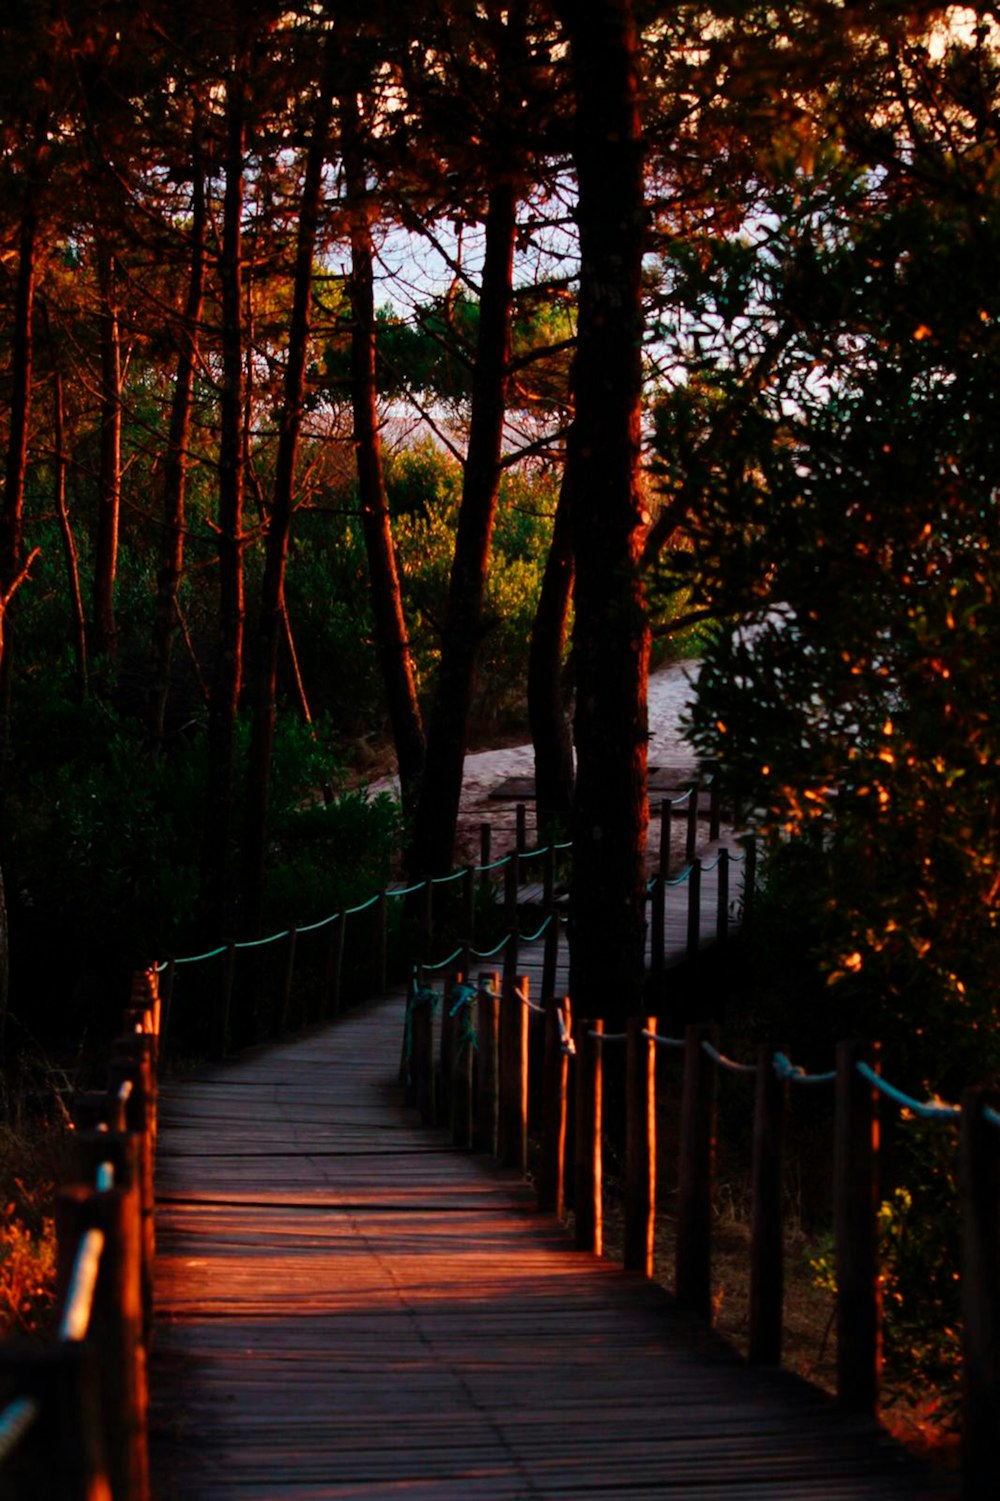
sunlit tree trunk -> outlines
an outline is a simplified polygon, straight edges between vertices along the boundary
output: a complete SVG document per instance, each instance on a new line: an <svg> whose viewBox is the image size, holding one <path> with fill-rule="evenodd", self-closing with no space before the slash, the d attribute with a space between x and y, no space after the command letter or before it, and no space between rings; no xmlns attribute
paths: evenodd
<svg viewBox="0 0 1000 1501"><path fill-rule="evenodd" d="M283 397L273 493L266 535L265 569L262 581L253 701L253 715L247 782L247 817L244 853L245 925L253 933L259 928L264 890L269 791L275 729L278 651L285 625L285 578L294 501L295 467L302 421L314 259L332 112L332 75L328 60L316 108L300 197L292 311L289 325Z"/></svg>
<svg viewBox="0 0 1000 1501"><path fill-rule="evenodd" d="M83 702L88 692L88 673L85 611L80 575L78 551L67 504L67 485L68 455L66 448L64 384L62 373L57 367L52 375L52 409L54 448L54 470L53 497L60 530L70 600L72 629L71 633L76 669L78 698Z"/></svg>
<svg viewBox="0 0 1000 1501"><path fill-rule="evenodd" d="M437 683L428 732L427 750L408 862L412 876L446 873L452 862L475 666L482 630L482 612L490 547L499 490L508 360L514 240L518 197L515 184L509 180L496 183L490 193L485 225L485 246L479 328L472 381L470 429L461 503Z"/></svg>
<svg viewBox="0 0 1000 1501"><path fill-rule="evenodd" d="M242 221L244 197L243 181L246 125L245 81L246 59L237 54L226 84L226 133L222 247L219 266L222 324L218 495L219 631L209 713L207 802L203 870L203 902L206 920L217 929L230 927L235 918L231 882L236 724L242 681L244 624L243 517L245 462L243 423L244 391L243 280Z"/></svg>
<svg viewBox="0 0 1000 1501"><path fill-rule="evenodd" d="M563 659L573 584L573 562L569 487L564 476L556 511L553 532L532 629L529 653L527 694L529 721L534 751L536 806L539 829L545 840L568 832L574 788L574 769L572 735L565 699Z"/></svg>
<svg viewBox="0 0 1000 1501"><path fill-rule="evenodd" d="M596 2L582 7L562 2L557 7L569 39L576 106L575 148L581 257L579 340L573 376L575 415L567 448L575 564L574 664L576 684L575 733L577 776L572 828L573 864L570 989L580 1014L618 1018L641 1008L645 919L644 866L647 825L647 685L650 632L638 567L644 519L636 482L639 455L642 332L641 277L645 214L634 17L630 0Z"/></svg>
<svg viewBox="0 0 1000 1501"><path fill-rule="evenodd" d="M376 323L374 301L373 246L370 217L371 208L361 145L361 123L357 97L350 93L341 100L343 162L349 210L351 253L351 393L360 509L367 556L376 640L396 754L404 808L413 808L425 757L425 738L405 620L383 472L376 390Z"/></svg>
<svg viewBox="0 0 1000 1501"><path fill-rule="evenodd" d="M121 377L121 345L118 299L118 274L111 245L101 237L97 249L100 299L101 418L97 521L95 547L92 622L94 649L97 654L114 656L116 644L115 599L121 493L121 432L122 428Z"/></svg>
<svg viewBox="0 0 1000 1501"><path fill-rule="evenodd" d="M193 181L190 238L191 260L183 323L179 332L179 347L164 465L163 533L161 562L158 574L152 645L152 686L149 705L149 734L154 757L162 747L170 685L172 652L179 625L178 606L184 558L185 502L192 401L204 291L206 250L206 196L200 140L201 121L197 121L193 149Z"/></svg>

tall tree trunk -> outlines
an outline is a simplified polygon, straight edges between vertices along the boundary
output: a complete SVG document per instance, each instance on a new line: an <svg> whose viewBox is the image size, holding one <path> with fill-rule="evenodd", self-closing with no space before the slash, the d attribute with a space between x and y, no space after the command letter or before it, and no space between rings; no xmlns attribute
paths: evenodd
<svg viewBox="0 0 1000 1501"><path fill-rule="evenodd" d="M162 748L170 685L172 652L179 625L178 603L184 560L185 500L192 397L199 342L199 327L203 304L206 252L206 198L200 137L201 117L196 119L192 156L193 177L190 268L187 292L164 463L163 551L158 577L152 644L152 686L149 704L149 735L154 758Z"/></svg>
<svg viewBox="0 0 1000 1501"><path fill-rule="evenodd" d="M638 567L644 520L636 483L639 452L642 336L641 277L645 213L634 16L631 0L607 0L580 7L563 0L557 6L569 39L576 107L575 148L581 259L579 337L573 377L575 416L567 446L575 563L574 665L576 678L575 734L577 774L573 820L570 989L580 1014L618 1019L641 1008L645 919L645 852L647 828L647 685L650 631Z"/></svg>
<svg viewBox="0 0 1000 1501"><path fill-rule="evenodd" d="M295 468L303 411L315 250L332 111L332 42L316 106L300 199L293 293L273 494L266 536L265 568L262 582L247 791L247 816L244 855L245 885L245 924L250 932L258 931L263 903L269 792L275 729L278 650L285 627L285 578L294 499Z"/></svg>
<svg viewBox="0 0 1000 1501"><path fill-rule="evenodd" d="M88 690L88 673L85 611L81 583L78 552L70 518L67 501L67 481L68 459L65 440L65 417L64 384L61 370L56 368L53 373L52 398L53 402L54 464L54 503L59 525L71 605L72 641L76 666L77 692L81 703L86 699Z"/></svg>
<svg viewBox="0 0 1000 1501"><path fill-rule="evenodd" d="M439 669L408 865L412 878L447 873L452 861L461 790L469 710L482 627L482 610L490 547L499 489L508 363L513 260L518 194L513 180L496 182L490 193L485 225L485 247L479 328L472 380L470 433Z"/></svg>
<svg viewBox="0 0 1000 1501"><path fill-rule="evenodd" d="M23 515L33 374L33 324L37 252L37 189L36 176L44 126L36 133L36 148L32 171L26 187L20 227L18 269L11 340L10 377L11 392L3 503L0 519L0 674L6 670L9 651L7 612L9 603L22 567ZM8 728L5 712L0 715L0 786L4 780L8 748Z"/></svg>
<svg viewBox="0 0 1000 1501"><path fill-rule="evenodd" d="M20 226L18 267L10 357L10 408L2 510L0 514L0 816L5 798L9 749L9 691L11 664L7 611L22 573L23 515L32 388L32 335L37 257L37 183L48 118L43 112L36 126L33 160L26 187ZM0 1045L5 1032L9 995L9 933L2 871L4 851L0 851Z"/></svg>
<svg viewBox="0 0 1000 1501"><path fill-rule="evenodd" d="M370 211L361 141L361 120L357 96L351 92L341 100L342 145L350 227L351 271L349 290L352 314L351 345L351 393L360 509L368 563L372 607L379 658L396 753L403 807L413 809L425 758L425 738L404 614L383 472L377 404L373 251Z"/></svg>
<svg viewBox="0 0 1000 1501"><path fill-rule="evenodd" d="M554 527L531 634L527 688L529 721L534 751L537 822L544 841L568 833L573 798L574 774L572 734L565 701L563 657L573 585L573 558L569 488L565 474L555 515Z"/></svg>
<svg viewBox="0 0 1000 1501"><path fill-rule="evenodd" d="M220 438L218 468L219 633L209 713L207 803L203 865L203 906L205 919L217 931L230 929L235 918L231 877L234 794L236 722L242 682L244 625L243 518L245 459L243 425L244 375L242 221L246 119L245 83L246 59L242 52L235 57L227 80L225 169L222 248L220 257L222 376L220 395Z"/></svg>
<svg viewBox="0 0 1000 1501"><path fill-rule="evenodd" d="M100 293L101 420L97 526L96 530L92 613L94 649L97 654L114 657L116 645L116 625L114 607L118 546L121 491L121 348L116 265L112 249L102 236L98 244L98 277Z"/></svg>

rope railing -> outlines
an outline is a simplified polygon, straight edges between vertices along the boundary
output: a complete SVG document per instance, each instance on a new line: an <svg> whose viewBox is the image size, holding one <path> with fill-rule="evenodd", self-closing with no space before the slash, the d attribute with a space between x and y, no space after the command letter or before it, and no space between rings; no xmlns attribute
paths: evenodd
<svg viewBox="0 0 1000 1501"><path fill-rule="evenodd" d="M128 1501L149 1501L146 1358L152 1318L153 1200L153 1148L156 1132L155 1070L160 1032L161 1004L156 970L136 974L113 1048L106 1089L77 1095L71 1105L73 1145L69 1175L57 1193L55 1211L61 1280L54 1342L46 1351L21 1360L15 1351L5 1360L13 1395L0 1414L0 1466L4 1467L3 1488L17 1494L22 1458L33 1479L32 1494L121 1497Z"/></svg>
<svg viewBox="0 0 1000 1501"><path fill-rule="evenodd" d="M79 1244L70 1277L66 1301L59 1325L58 1339L65 1343L80 1343L86 1338L90 1328L94 1296L105 1240L103 1230L92 1228L83 1235Z"/></svg>
<svg viewBox="0 0 1000 1501"><path fill-rule="evenodd" d="M622 1180L623 1266L652 1276L656 1201L657 1082L656 1052L664 1047L684 1056L679 1105L677 1191L671 1207L676 1226L674 1283L676 1303L711 1320L712 1178L716 1074L726 1073L754 1080L753 1211L750 1250L749 1352L751 1364L780 1363L783 1311L784 1118L790 1088L836 1084L834 1129L837 1141L833 1167L837 1268L843 1298L838 1300L837 1385L841 1405L866 1413L875 1409L878 1366L878 1269L873 1258L877 1245L876 1102L884 1098L912 1116L947 1123L962 1121L963 1193L979 1180L988 1203L1000 1174L1000 1107L975 1092L959 1107L935 1098L919 1100L883 1078L877 1066L877 1050L841 1043L833 1071L810 1072L777 1048L760 1046L754 1061L726 1055L709 1027L689 1026L681 1037L660 1033L652 1016L630 1018L625 1030L606 1031L602 1020L572 1018L568 998L531 999L527 978L506 972L503 985L495 974L464 985L452 1006L469 1025L441 1059L439 1113L425 1118L452 1123L454 1141L458 1060L477 1047L476 1089L470 1117L479 1120L485 1106L493 1128L463 1140L524 1169L531 1110L535 1111L538 1207L560 1211L565 1201L569 1068L575 1071L574 1237L579 1248L600 1252L603 1246L602 1072L607 1046L625 1046L626 1157ZM993 1325L984 1309L1000 1305L1000 1249L996 1214L972 1217L965 1211L966 1235L986 1238L966 1255L968 1341ZM544 1049L528 1047L528 1023L544 1016ZM994 1447L991 1474L991 1495L1000 1491L1000 1459ZM541 1064L541 1090L529 1072ZM856 1312L870 1302L871 1318Z"/></svg>

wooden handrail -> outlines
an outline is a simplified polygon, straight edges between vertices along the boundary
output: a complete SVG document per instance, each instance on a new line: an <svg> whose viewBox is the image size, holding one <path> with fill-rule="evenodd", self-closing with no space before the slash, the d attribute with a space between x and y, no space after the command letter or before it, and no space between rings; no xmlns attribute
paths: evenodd
<svg viewBox="0 0 1000 1501"><path fill-rule="evenodd" d="M22 1451L54 1501L149 1501L146 1358L150 1326L152 1271L152 1156L156 1138L155 1069L160 1033L161 1009L155 970L135 976L105 1091L85 1094L75 1109L71 1175L57 1195L56 1213L60 1276L58 1339L50 1350L25 1355L3 1352L5 1366L17 1395L0 1416L0 1464L15 1464Z"/></svg>

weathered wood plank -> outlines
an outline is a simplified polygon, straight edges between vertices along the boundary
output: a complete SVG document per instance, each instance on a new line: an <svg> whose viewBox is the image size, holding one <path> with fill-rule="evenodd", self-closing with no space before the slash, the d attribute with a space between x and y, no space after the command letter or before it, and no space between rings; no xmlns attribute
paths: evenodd
<svg viewBox="0 0 1000 1501"><path fill-rule="evenodd" d="M420 1128L394 1081L402 1023L402 996L347 1013L332 1027L166 1084L162 1090L157 1273L158 1328L152 1362L154 1480L160 1501L316 1501L320 1498L433 1498L442 1501L606 1494L781 1501L951 1496L949 1485L923 1477L873 1423L839 1416L825 1398L783 1372L748 1372L729 1348L642 1278L575 1250L555 1220L536 1214L528 1187L487 1160L449 1151L445 1131Z"/></svg>

